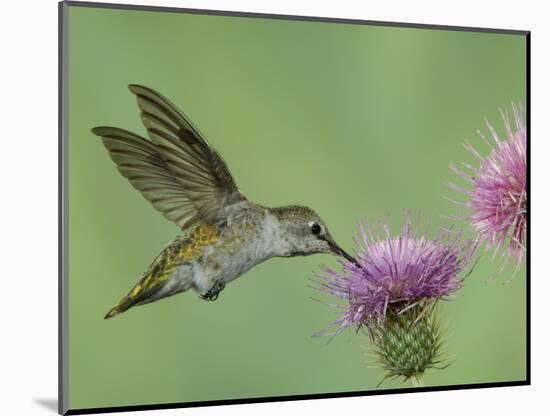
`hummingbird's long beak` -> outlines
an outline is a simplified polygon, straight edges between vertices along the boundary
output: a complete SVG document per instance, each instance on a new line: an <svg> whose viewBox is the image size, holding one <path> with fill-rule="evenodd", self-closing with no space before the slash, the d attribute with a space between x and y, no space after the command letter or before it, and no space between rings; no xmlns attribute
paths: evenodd
<svg viewBox="0 0 550 416"><path fill-rule="evenodd" d="M330 237L327 241L329 245L330 249L335 255L344 257L347 261L356 265L359 267L361 267L356 258L352 256L345 251L331 238Z"/></svg>

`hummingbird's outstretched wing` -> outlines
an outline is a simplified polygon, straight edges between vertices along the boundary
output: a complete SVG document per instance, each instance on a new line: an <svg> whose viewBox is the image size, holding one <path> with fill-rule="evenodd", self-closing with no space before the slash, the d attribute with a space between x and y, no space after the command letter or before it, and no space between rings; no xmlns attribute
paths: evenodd
<svg viewBox="0 0 550 416"><path fill-rule="evenodd" d="M183 190L182 185L171 172L155 146L148 140L136 134L122 129L111 127L97 127L92 130L94 134L102 137L104 144L122 176L126 177L135 188L139 190L148 201L168 219L174 222L181 227L191 218L196 215L196 209Z"/></svg>
<svg viewBox="0 0 550 416"><path fill-rule="evenodd" d="M119 171L158 210L167 218L182 228L187 222L200 218L209 222L216 222L223 217L223 207L247 200L239 191L223 159L209 144L183 113L167 99L153 90L144 86L130 85L129 90L136 95L143 122L148 132L149 140L127 131L111 127L98 127L91 130L101 137Z"/></svg>

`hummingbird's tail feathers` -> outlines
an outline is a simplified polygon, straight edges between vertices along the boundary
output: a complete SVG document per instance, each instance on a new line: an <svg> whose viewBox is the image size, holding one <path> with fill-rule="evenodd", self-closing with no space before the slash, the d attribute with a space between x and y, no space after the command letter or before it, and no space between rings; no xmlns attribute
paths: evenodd
<svg viewBox="0 0 550 416"><path fill-rule="evenodd" d="M138 299L132 298L130 296L126 296L114 307L104 316L104 319L109 319L127 310L136 305L139 301Z"/></svg>
<svg viewBox="0 0 550 416"><path fill-rule="evenodd" d="M157 293L164 285L167 279L162 276L157 276L158 278L150 274L146 274L120 302L105 315L104 319L109 319L121 313L126 311L134 306L150 302L154 299L153 295Z"/></svg>
<svg viewBox="0 0 550 416"><path fill-rule="evenodd" d="M119 312L116 311L117 308L115 307L116 308L112 308L104 317L105 320L109 319L113 317L119 313Z"/></svg>
<svg viewBox="0 0 550 416"><path fill-rule="evenodd" d="M111 318L129 309L134 306L151 302L157 299L157 292L165 286L169 279L175 267L168 260L170 252L170 245L156 257L147 270L126 296L114 307L105 315L105 319Z"/></svg>

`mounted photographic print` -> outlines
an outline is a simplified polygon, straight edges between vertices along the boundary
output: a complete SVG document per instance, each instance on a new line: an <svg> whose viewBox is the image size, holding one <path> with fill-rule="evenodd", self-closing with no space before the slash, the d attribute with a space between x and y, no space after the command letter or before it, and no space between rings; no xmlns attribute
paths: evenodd
<svg viewBox="0 0 550 416"><path fill-rule="evenodd" d="M62 1L60 15L60 413L69 414L321 398L529 384L529 32L323 18L255 14Z"/></svg>

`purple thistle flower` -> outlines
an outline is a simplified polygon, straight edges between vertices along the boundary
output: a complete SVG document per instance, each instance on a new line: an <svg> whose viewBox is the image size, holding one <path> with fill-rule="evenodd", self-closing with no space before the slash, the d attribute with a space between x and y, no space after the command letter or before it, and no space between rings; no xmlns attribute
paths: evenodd
<svg viewBox="0 0 550 416"><path fill-rule="evenodd" d="M515 257L517 267L521 263L525 250L525 239L527 223L527 193L526 130L524 126L520 111L516 106L512 104L515 128L513 131L507 114L502 113L506 132L506 140L501 140L491 125L486 122L492 138L493 145L479 132L481 136L491 148L490 154L486 157L482 157L468 141L465 147L480 160L478 169L463 163L469 174L463 172L451 165L452 170L472 184L472 189L467 189L451 184L451 188L457 191L468 195L468 200L466 204L470 212L469 221L489 247L494 247L495 256L502 246L506 247L502 255Z"/></svg>
<svg viewBox="0 0 550 416"><path fill-rule="evenodd" d="M343 315L336 322L336 334L351 326L359 328L365 325L371 334L373 329L381 324L389 311L401 313L420 304L445 298L462 287L462 279L458 276L471 261L477 248L477 241L462 240L461 234L441 230L433 241L418 235L418 226L413 231L409 215L400 234L392 238L387 224L382 224L383 236L375 234L372 228L360 226L362 242L355 240L360 249L358 264L342 262L344 272L338 272L323 266L324 274L320 275L322 288L335 296L347 300L348 304Z"/></svg>

